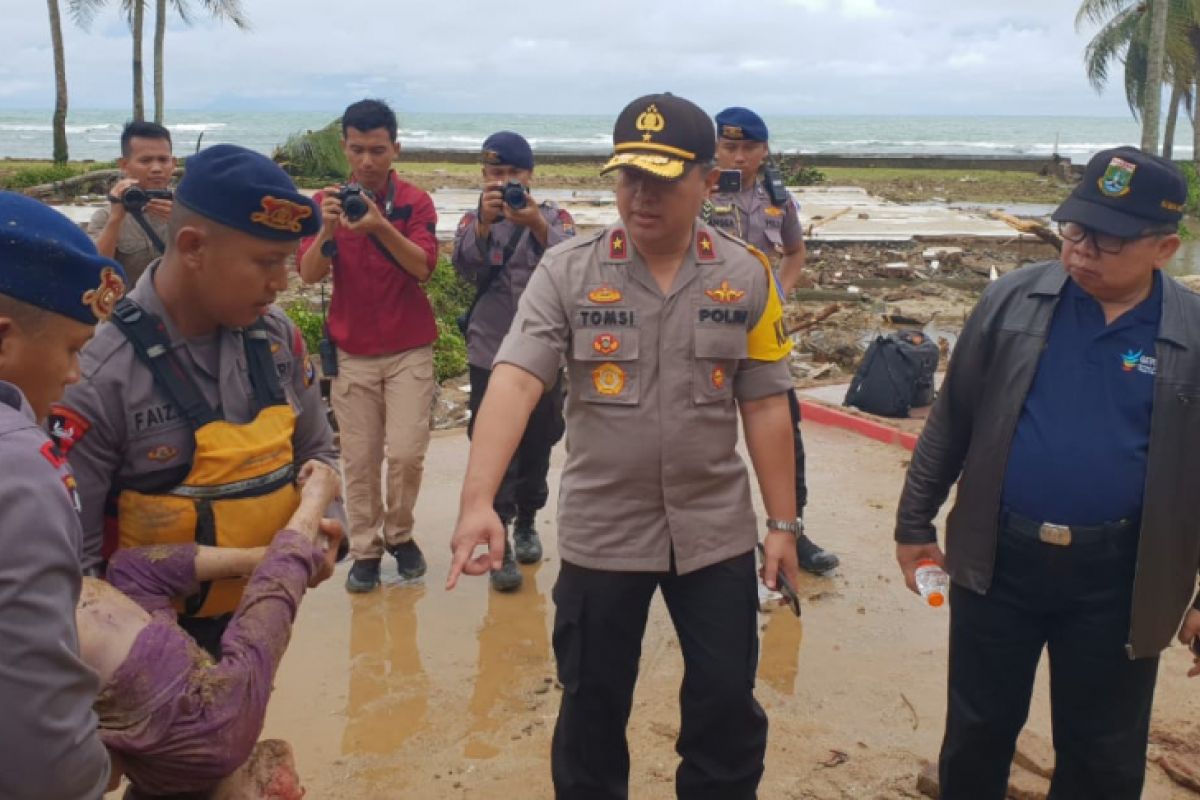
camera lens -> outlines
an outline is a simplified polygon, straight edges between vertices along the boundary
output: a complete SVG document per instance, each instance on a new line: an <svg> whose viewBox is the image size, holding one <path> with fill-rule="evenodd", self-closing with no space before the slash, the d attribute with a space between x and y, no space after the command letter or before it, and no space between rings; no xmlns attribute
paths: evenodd
<svg viewBox="0 0 1200 800"><path fill-rule="evenodd" d="M131 186L126 190L122 196L122 204L129 210L139 210L145 207L149 201L149 197L145 191L136 186Z"/></svg>
<svg viewBox="0 0 1200 800"><path fill-rule="evenodd" d="M512 208L518 210L525 207L527 200L526 191L524 185L517 181L508 181L502 189L502 196L505 203Z"/></svg>
<svg viewBox="0 0 1200 800"><path fill-rule="evenodd" d="M349 221L354 222L359 220L367 214L368 209L366 200L360 194L356 193L348 195L343 201L343 212L345 216Z"/></svg>

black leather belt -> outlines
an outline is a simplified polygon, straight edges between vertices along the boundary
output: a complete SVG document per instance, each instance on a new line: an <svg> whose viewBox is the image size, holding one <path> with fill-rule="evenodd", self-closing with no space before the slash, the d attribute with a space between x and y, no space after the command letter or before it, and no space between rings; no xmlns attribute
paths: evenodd
<svg viewBox="0 0 1200 800"><path fill-rule="evenodd" d="M1013 512L1006 511L1001 514L1001 528L1021 536L1057 546L1069 546L1074 542L1083 542L1102 537L1109 537L1133 531L1138 525L1137 521L1124 519L1095 526L1072 526L1031 520Z"/></svg>

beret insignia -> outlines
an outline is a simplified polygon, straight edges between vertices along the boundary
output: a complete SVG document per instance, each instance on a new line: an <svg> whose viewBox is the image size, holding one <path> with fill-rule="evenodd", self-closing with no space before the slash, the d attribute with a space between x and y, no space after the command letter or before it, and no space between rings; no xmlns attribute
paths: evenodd
<svg viewBox="0 0 1200 800"><path fill-rule="evenodd" d="M87 290L82 296L81 300L82 304L90 307L97 319L103 321L109 319L117 303L125 295L125 283L113 268L105 267L101 273L101 282L97 288Z"/></svg>
<svg viewBox="0 0 1200 800"><path fill-rule="evenodd" d="M276 230L297 233L301 232L302 228L301 221L311 216L313 212L310 207L288 200L267 196L262 198L262 211L254 212L251 216L251 221Z"/></svg>

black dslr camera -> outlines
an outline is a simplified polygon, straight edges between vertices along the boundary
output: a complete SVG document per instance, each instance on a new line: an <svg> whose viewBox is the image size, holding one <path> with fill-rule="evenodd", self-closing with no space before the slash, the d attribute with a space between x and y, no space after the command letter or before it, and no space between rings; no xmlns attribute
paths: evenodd
<svg viewBox="0 0 1200 800"><path fill-rule="evenodd" d="M528 192L526 188L521 182L514 180L510 180L501 188L501 192L504 203L515 210L523 209L527 205Z"/></svg>
<svg viewBox="0 0 1200 800"><path fill-rule="evenodd" d="M144 189L135 185L126 189L121 198L121 202L127 211L140 212L147 206L150 201L158 199L173 200L173 191L169 189Z"/></svg>
<svg viewBox="0 0 1200 800"><path fill-rule="evenodd" d="M348 221L355 222L364 217L368 211L368 203L375 201L373 193L359 184L352 182L342 186L335 196L342 203L343 214Z"/></svg>

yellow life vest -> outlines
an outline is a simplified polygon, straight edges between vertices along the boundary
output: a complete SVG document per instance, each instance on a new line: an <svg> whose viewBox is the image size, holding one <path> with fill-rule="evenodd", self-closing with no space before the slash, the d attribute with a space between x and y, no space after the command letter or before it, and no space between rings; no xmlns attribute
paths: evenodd
<svg viewBox="0 0 1200 800"><path fill-rule="evenodd" d="M244 331L247 364L259 412L250 423L235 424L219 418L173 354L162 322L125 298L113 313L112 321L126 335L160 387L194 428L195 451L188 475L176 485L153 491L121 490L116 498L118 547L132 547L193 542L209 546L247 548L268 545L277 531L282 529L299 504L292 439L296 416L282 389L273 362L266 327L261 320ZM226 579L203 584L198 593L176 604L181 614L198 617L216 617L236 610L247 579Z"/></svg>

